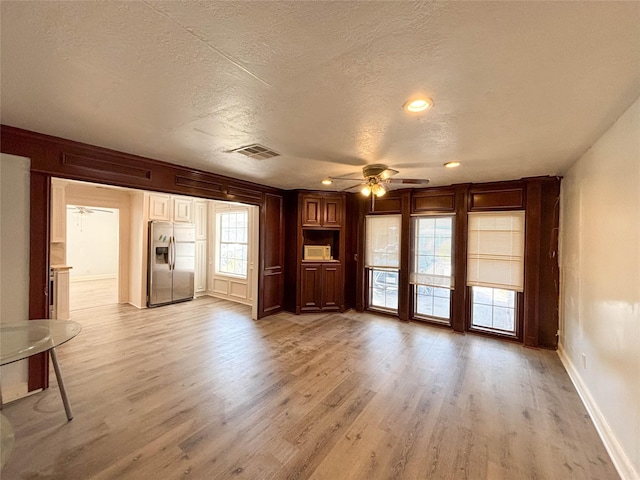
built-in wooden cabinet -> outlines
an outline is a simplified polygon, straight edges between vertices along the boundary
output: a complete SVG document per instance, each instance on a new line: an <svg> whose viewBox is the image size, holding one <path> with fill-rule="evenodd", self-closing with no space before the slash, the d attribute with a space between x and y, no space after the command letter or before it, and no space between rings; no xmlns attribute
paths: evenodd
<svg viewBox="0 0 640 480"><path fill-rule="evenodd" d="M193 199L186 197L177 197L173 196L173 221L176 222L189 223L193 223Z"/></svg>
<svg viewBox="0 0 640 480"><path fill-rule="evenodd" d="M194 210L195 216L194 221L196 228L196 234L195 236L196 240L207 240L207 226L208 208L207 210L208 200L196 200L194 203Z"/></svg>
<svg viewBox="0 0 640 480"><path fill-rule="evenodd" d="M65 184L59 184L54 181L51 187L51 218L50 241L52 243L66 243L66 209L65 188Z"/></svg>
<svg viewBox="0 0 640 480"><path fill-rule="evenodd" d="M204 200L196 199L193 203L195 230L195 245L196 249L195 254L195 294L204 294L207 290L207 279L208 261L207 244L208 212L208 201Z"/></svg>
<svg viewBox="0 0 640 480"><path fill-rule="evenodd" d="M304 194L302 198L301 209L301 215L302 227L342 228L344 212L344 197L338 194L330 196L324 195Z"/></svg>
<svg viewBox="0 0 640 480"><path fill-rule="evenodd" d="M189 223L193 223L194 219L193 210L194 212L194 202L192 198L159 193L149 193L149 205L148 216L149 220L174 222Z"/></svg>
<svg viewBox="0 0 640 480"><path fill-rule="evenodd" d="M322 282L321 279L321 264L317 263L303 263L301 267L300 301L300 312L321 311Z"/></svg>
<svg viewBox="0 0 640 480"><path fill-rule="evenodd" d="M194 289L196 294L202 294L206 292L207 288L207 240L196 240L195 245L195 266Z"/></svg>
<svg viewBox="0 0 640 480"><path fill-rule="evenodd" d="M149 203L148 220L171 221L171 196L167 194L149 193Z"/></svg>
<svg viewBox="0 0 640 480"><path fill-rule="evenodd" d="M294 215L297 226L295 245L295 267L297 271L295 286L296 304L295 309L296 313L331 311L344 311L344 278L343 267L345 247L344 221L345 215L345 195L337 193L313 192L299 192L296 197L297 202ZM305 246L326 246L330 247L328 256L324 259L305 259Z"/></svg>

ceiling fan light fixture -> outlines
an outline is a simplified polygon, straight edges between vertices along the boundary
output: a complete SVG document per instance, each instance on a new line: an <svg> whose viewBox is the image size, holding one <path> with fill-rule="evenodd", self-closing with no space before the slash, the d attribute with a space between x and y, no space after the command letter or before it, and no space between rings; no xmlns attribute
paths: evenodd
<svg viewBox="0 0 640 480"><path fill-rule="evenodd" d="M429 109L433 106L433 100L427 97L419 97L421 98L416 98L405 103L403 107L407 112L413 113L417 113L425 111Z"/></svg>
<svg viewBox="0 0 640 480"><path fill-rule="evenodd" d="M378 184L374 184L371 188L371 192L378 197L379 197L383 196L386 192L386 190L382 185Z"/></svg>
<svg viewBox="0 0 640 480"><path fill-rule="evenodd" d="M451 162L447 162L443 165L447 168L455 168L459 166L460 166L460 162L456 161L449 161Z"/></svg>
<svg viewBox="0 0 640 480"><path fill-rule="evenodd" d="M372 189L369 185L365 185L361 190L362 195L367 196L371 195Z"/></svg>
<svg viewBox="0 0 640 480"><path fill-rule="evenodd" d="M330 185L334 182L330 179L328 178L324 178L326 179L323 179L321 183L324 185Z"/></svg>

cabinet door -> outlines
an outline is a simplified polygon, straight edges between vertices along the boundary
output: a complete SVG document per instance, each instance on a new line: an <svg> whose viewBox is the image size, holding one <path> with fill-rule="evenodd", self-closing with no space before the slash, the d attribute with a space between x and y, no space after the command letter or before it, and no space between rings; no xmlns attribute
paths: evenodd
<svg viewBox="0 0 640 480"><path fill-rule="evenodd" d="M335 198L325 198L323 204L323 227L341 227L342 223L343 203L343 197L337 197Z"/></svg>
<svg viewBox="0 0 640 480"><path fill-rule="evenodd" d="M170 221L170 195L164 194L149 194L149 220L155 220Z"/></svg>
<svg viewBox="0 0 640 480"><path fill-rule="evenodd" d="M193 201L191 198L179 197L173 197L173 221L176 222L193 223Z"/></svg>
<svg viewBox="0 0 640 480"><path fill-rule="evenodd" d="M52 185L51 196L51 220L50 243L66 243L66 211L65 190L65 186L56 185Z"/></svg>
<svg viewBox="0 0 640 480"><path fill-rule="evenodd" d="M341 264L338 263L322 264L322 293L321 308L324 310L339 310L342 304L343 289L343 285L341 268Z"/></svg>
<svg viewBox="0 0 640 480"><path fill-rule="evenodd" d="M206 240L207 236L207 200L195 200L195 214L196 236L196 240Z"/></svg>
<svg viewBox="0 0 640 480"><path fill-rule="evenodd" d="M195 253L195 292L200 293L205 292L207 287L207 257L206 240L197 240L195 243L196 248Z"/></svg>
<svg viewBox="0 0 640 480"><path fill-rule="evenodd" d="M301 303L300 307L301 312L316 311L320 311L322 284L321 276L322 270L320 264L302 264L301 295Z"/></svg>
<svg viewBox="0 0 640 480"><path fill-rule="evenodd" d="M322 222L322 196L304 195L302 201L302 209L301 213L302 217L302 226L321 226Z"/></svg>

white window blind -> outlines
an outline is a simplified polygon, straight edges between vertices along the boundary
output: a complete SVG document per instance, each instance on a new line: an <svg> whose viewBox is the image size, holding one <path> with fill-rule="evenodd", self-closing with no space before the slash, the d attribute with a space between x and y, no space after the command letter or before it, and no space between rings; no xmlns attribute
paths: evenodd
<svg viewBox="0 0 640 480"><path fill-rule="evenodd" d="M525 215L524 211L510 211L506 212L492 212L468 213L468 244L467 285L506 289L522 292L524 280L524 243Z"/></svg>
<svg viewBox="0 0 640 480"><path fill-rule="evenodd" d="M452 240L453 218L448 216L446 217L417 217L413 218L415 235L413 258L414 262L413 269L410 275L410 283L413 284L454 289L454 278L452 274Z"/></svg>
<svg viewBox="0 0 640 480"><path fill-rule="evenodd" d="M400 265L400 245L401 215L384 215L380 216L366 216L366 241L365 264L366 268L376 268L399 269Z"/></svg>

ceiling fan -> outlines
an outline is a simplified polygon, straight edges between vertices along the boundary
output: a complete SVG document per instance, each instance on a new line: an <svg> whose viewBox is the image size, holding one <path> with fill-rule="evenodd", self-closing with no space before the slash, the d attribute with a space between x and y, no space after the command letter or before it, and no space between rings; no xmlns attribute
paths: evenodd
<svg viewBox="0 0 640 480"><path fill-rule="evenodd" d="M110 213L114 213L113 210L104 209L98 208L91 208L84 206L67 205L67 209L72 214L76 215L76 223L80 228L80 232L83 232L83 217L98 212Z"/></svg>
<svg viewBox="0 0 640 480"><path fill-rule="evenodd" d="M83 206L79 206L67 205L67 209L70 210L74 210L70 213L80 214L79 215L91 214L96 212L100 212L113 213L113 211L111 210L96 208L91 208Z"/></svg>
<svg viewBox="0 0 640 480"><path fill-rule="evenodd" d="M387 184L424 185L429 183L429 179L396 179L390 178L400 172L383 164L371 164L363 167L362 171L363 179L357 184L343 189L343 191L352 189L356 187L361 187L361 193L366 196L373 195L379 197L383 196L388 189ZM342 176L338 177L329 177L329 180L354 180L361 177L347 176Z"/></svg>

